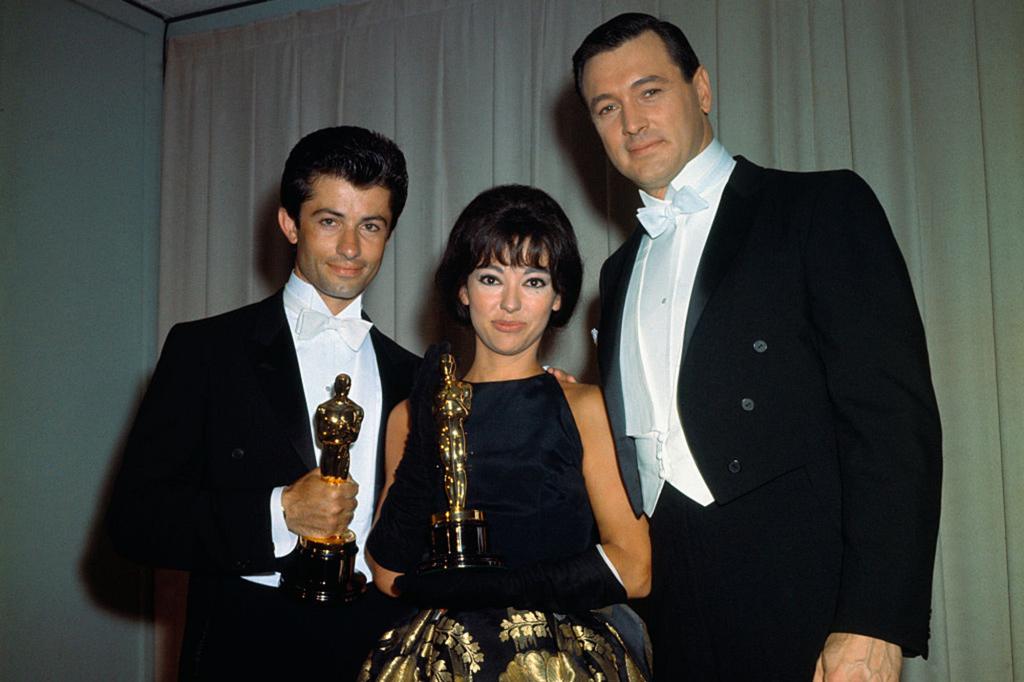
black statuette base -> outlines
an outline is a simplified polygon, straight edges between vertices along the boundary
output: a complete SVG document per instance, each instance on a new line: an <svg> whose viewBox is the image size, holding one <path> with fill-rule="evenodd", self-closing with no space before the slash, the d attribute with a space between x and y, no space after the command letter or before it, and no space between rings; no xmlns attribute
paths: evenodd
<svg viewBox="0 0 1024 682"><path fill-rule="evenodd" d="M280 588L302 601L326 604L349 603L365 592L367 580L363 573L354 570L354 559L358 549L354 540L336 544L319 542L302 537L289 566L282 574Z"/></svg>
<svg viewBox="0 0 1024 682"><path fill-rule="evenodd" d="M431 516L432 525L431 534L432 548L431 557L417 568L419 573L471 567L487 567L500 568L503 564L499 558L488 553L487 528L483 512L472 510L465 510L458 512L445 512Z"/></svg>

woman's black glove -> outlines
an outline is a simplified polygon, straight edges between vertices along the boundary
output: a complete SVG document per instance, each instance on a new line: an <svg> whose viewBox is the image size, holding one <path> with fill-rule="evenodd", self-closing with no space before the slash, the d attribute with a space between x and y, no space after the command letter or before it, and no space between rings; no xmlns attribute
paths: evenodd
<svg viewBox="0 0 1024 682"><path fill-rule="evenodd" d="M490 607L511 607L568 613L584 611L626 601L627 593L595 546L573 557L557 561L533 564L515 569L475 568L454 569L417 575L407 574L399 577L395 583L402 598L424 608L472 609Z"/></svg>

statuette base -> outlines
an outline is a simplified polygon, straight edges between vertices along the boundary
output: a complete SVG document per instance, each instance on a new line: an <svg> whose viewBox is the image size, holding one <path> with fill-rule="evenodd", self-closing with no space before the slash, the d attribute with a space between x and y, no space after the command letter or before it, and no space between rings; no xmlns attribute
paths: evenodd
<svg viewBox="0 0 1024 682"><path fill-rule="evenodd" d="M420 565L418 569L420 573L451 569L488 567L499 568L503 565L499 558L488 553L487 528L483 512L476 510L448 511L432 515L432 525L431 534L432 550L430 559Z"/></svg>
<svg viewBox="0 0 1024 682"><path fill-rule="evenodd" d="M300 538L289 568L282 574L280 588L302 601L324 604L350 603L366 591L366 577L354 568L354 558L357 551L354 534L349 531L340 538Z"/></svg>

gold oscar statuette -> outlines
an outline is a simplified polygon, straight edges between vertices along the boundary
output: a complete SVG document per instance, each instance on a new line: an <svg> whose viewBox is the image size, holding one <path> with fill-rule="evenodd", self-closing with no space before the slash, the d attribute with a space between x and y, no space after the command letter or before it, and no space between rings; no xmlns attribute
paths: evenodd
<svg viewBox="0 0 1024 682"><path fill-rule="evenodd" d="M467 477L467 451L464 421L470 414L472 399L472 385L455 378L455 360L449 352L440 357L442 384L435 398L433 408L438 434L439 452L443 467L443 479L449 509L431 516L431 557L419 567L420 572L470 567L501 567L501 560L488 553L487 528L483 511L466 509Z"/></svg>
<svg viewBox="0 0 1024 682"><path fill-rule="evenodd" d="M287 567L282 573L280 586L300 600L327 604L350 602L366 590L366 576L354 569L354 559L358 550L354 533L347 528L342 535L329 537L301 537ZM318 406L314 418L316 436L321 446L320 470L323 480L332 485L339 485L348 479L350 460L349 447L358 437L364 414L363 409L348 397L352 379L343 372L336 377L332 398Z"/></svg>

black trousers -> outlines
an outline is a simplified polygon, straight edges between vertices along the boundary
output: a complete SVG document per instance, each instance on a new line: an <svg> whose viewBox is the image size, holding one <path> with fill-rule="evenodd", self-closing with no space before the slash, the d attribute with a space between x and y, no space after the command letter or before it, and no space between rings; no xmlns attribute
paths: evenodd
<svg viewBox="0 0 1024 682"><path fill-rule="evenodd" d="M837 515L824 513L803 469L798 468L727 504L702 507L666 483L651 520L653 572L652 592L646 608L653 649L655 679L659 682L733 680L789 680L809 682L836 608L842 545Z"/></svg>
<svg viewBox="0 0 1024 682"><path fill-rule="evenodd" d="M178 675L184 680L268 679L279 676L285 679L330 680L340 682L355 680L364 659L375 642L390 625L415 610L399 600L385 596L370 585L366 594L349 604L326 605L297 602L281 590L256 584L239 578L193 575L190 581L188 616Z"/></svg>

